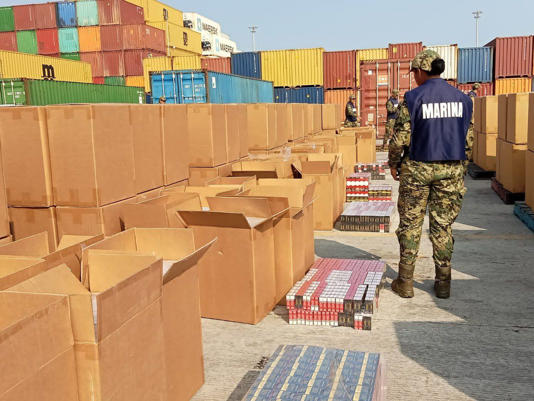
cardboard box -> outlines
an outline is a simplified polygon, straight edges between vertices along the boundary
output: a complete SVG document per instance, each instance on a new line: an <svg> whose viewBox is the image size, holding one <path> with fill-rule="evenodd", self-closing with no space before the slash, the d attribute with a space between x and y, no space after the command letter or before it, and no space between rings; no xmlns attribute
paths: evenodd
<svg viewBox="0 0 534 401"><path fill-rule="evenodd" d="M482 129L482 119L483 111L482 113L484 97L475 97L473 100L473 120L474 130L478 132L483 132Z"/></svg>
<svg viewBox="0 0 534 401"><path fill-rule="evenodd" d="M190 162L189 167L212 167L221 165L228 162L225 105L211 104L189 104L187 107L187 121L189 142Z"/></svg>
<svg viewBox="0 0 534 401"><path fill-rule="evenodd" d="M206 181L206 186L212 187L216 187L221 186L225 188L229 186L240 186L240 192L246 191L256 187L256 180L255 176L249 176L247 177L222 177L216 178L207 182Z"/></svg>
<svg viewBox="0 0 534 401"><path fill-rule="evenodd" d="M5 290L46 270L47 266L45 260L39 258L24 256L0 255L0 291Z"/></svg>
<svg viewBox="0 0 534 401"><path fill-rule="evenodd" d="M55 207L45 208L16 208L13 207L9 208L10 222L14 239L17 240L36 234L43 232L48 232L49 248L51 251L55 251L59 242L58 229L57 231L56 209Z"/></svg>
<svg viewBox="0 0 534 401"><path fill-rule="evenodd" d="M534 152L528 150L525 155L526 156L525 163L526 170L525 171L525 199L528 206L534 211Z"/></svg>
<svg viewBox="0 0 534 401"><path fill-rule="evenodd" d="M313 134L314 127L313 126L314 121L313 110L313 105L309 104L303 104L302 107L303 107L304 125L304 135L307 136Z"/></svg>
<svg viewBox="0 0 534 401"><path fill-rule="evenodd" d="M322 127L322 104L314 104L312 105L313 115L313 133L317 133L321 131Z"/></svg>
<svg viewBox="0 0 534 401"><path fill-rule="evenodd" d="M121 231L122 229L120 218L121 212L123 207L128 204L132 204L136 202L136 198L132 198L118 202L101 207L82 208L76 207L60 207L56 208L57 218L57 223L59 238L67 234L78 235L93 236L102 234L106 236L112 235Z"/></svg>
<svg viewBox="0 0 534 401"><path fill-rule="evenodd" d="M277 132L277 137L276 142L277 146L281 146L285 144L289 141L291 133L293 130L293 118L292 107L290 104L282 103L278 103L274 105L276 110Z"/></svg>
<svg viewBox="0 0 534 401"><path fill-rule="evenodd" d="M56 251L49 250L48 232L42 232L16 241L7 243L0 246L0 255L20 256L37 258L45 260L46 264L45 269L49 269L64 263L67 266L75 277L80 278L82 249L103 239L103 235L93 236L86 236L66 235L62 237ZM30 272L30 276L35 274Z"/></svg>
<svg viewBox="0 0 534 401"><path fill-rule="evenodd" d="M244 198L226 198L208 198L210 209L218 211L200 212L178 212L185 224L194 230L195 239L203 243L216 236L217 240L200 264L201 313L203 317L244 323L255 324L262 320L276 304L275 296L276 290L273 221L274 216L269 201L264 198L250 199ZM237 212L235 205L238 199L241 212Z"/></svg>
<svg viewBox="0 0 534 401"><path fill-rule="evenodd" d="M354 168L357 162L357 152L356 137L352 134L342 134L337 136L337 142L338 152L342 154L343 165L345 177L351 174L354 172ZM363 153L363 149L360 153Z"/></svg>
<svg viewBox="0 0 534 401"><path fill-rule="evenodd" d="M232 166L233 172L232 174L236 172L242 172L246 176L256 175L257 178L293 178L292 160L290 159L286 160L279 157L275 156L269 158L249 160L243 160L237 163ZM266 174L262 174L262 172L271 173L269 177L265 177Z"/></svg>
<svg viewBox="0 0 534 401"><path fill-rule="evenodd" d="M190 177L189 180L189 185L196 186L203 186L208 181L215 178L220 177L227 177L232 175L232 171L234 163L229 163L221 166L210 168L196 168L190 167L189 170Z"/></svg>
<svg viewBox="0 0 534 401"><path fill-rule="evenodd" d="M480 165L478 157L478 151L479 141L478 136L481 134L478 132L474 131L473 134L473 141L472 156L472 160L476 165Z"/></svg>
<svg viewBox="0 0 534 401"><path fill-rule="evenodd" d="M164 189L164 187L161 187L139 194L135 197L135 201L138 203L157 198L161 196L161 193ZM183 182L185 186L186 184L187 186L187 180L179 182ZM176 185L180 183L173 183L175 184L170 184L171 186Z"/></svg>
<svg viewBox="0 0 534 401"><path fill-rule="evenodd" d="M259 103L255 104L247 104L247 121L248 143L248 150L268 150L279 146L277 139L277 131L276 108L276 104Z"/></svg>
<svg viewBox="0 0 534 401"><path fill-rule="evenodd" d="M166 186L189 178L189 161L190 157L188 131L187 116L187 105L169 105L160 105L162 122L163 141L164 183Z"/></svg>
<svg viewBox="0 0 534 401"><path fill-rule="evenodd" d="M162 124L162 108L158 105L130 105L130 118L132 126L135 169L135 187L136 193L142 193L164 185L164 163L163 158L164 154Z"/></svg>
<svg viewBox="0 0 534 401"><path fill-rule="evenodd" d="M247 113L247 108L245 104L226 104L227 137L227 143L228 161L234 161L239 159L248 155Z"/></svg>
<svg viewBox="0 0 534 401"><path fill-rule="evenodd" d="M507 111L507 121L506 140L511 143L518 144L528 144L528 125L529 105L529 93L519 93L517 94L508 94Z"/></svg>
<svg viewBox="0 0 534 401"><path fill-rule="evenodd" d="M373 128L355 128L356 150L356 163L372 163L376 162L376 130Z"/></svg>
<svg viewBox="0 0 534 401"><path fill-rule="evenodd" d="M80 105L46 106L47 115L54 196L56 206L93 207L102 206L134 196L136 192L133 178L135 174L133 152L133 138L128 105L102 104L98 105Z"/></svg>
<svg viewBox="0 0 534 401"><path fill-rule="evenodd" d="M204 373L200 311L199 263L215 240L211 238L201 247L190 229L166 229L131 229L115 235L86 249L86 252L94 252L99 249L127 253L151 254L164 260L162 307L164 330L165 372L168 400L189 400L204 383Z"/></svg>
<svg viewBox="0 0 534 401"><path fill-rule="evenodd" d="M6 190L4 182L4 175L2 167L2 161L0 158L0 238L2 238L10 235L11 233L9 221L9 217L7 200L6 195Z"/></svg>
<svg viewBox="0 0 534 401"><path fill-rule="evenodd" d="M477 136L478 137L477 144L477 153L478 161L477 165L487 171L496 171L497 153L496 149L497 147L497 134L490 134L478 133Z"/></svg>
<svg viewBox="0 0 534 401"><path fill-rule="evenodd" d="M329 129L337 129L340 124L340 119L338 122L337 116L338 118L337 112L338 106L334 104L322 104L322 130Z"/></svg>
<svg viewBox="0 0 534 401"><path fill-rule="evenodd" d="M327 145L329 144L321 144L313 142L305 142L307 143L295 144L291 147L291 153L294 154L320 153L324 153L328 150L324 148L329 146ZM300 155L299 158L300 160Z"/></svg>
<svg viewBox="0 0 534 401"><path fill-rule="evenodd" d="M0 349L0 372L0 400L21 400L64 401L78 400L76 371L68 299L63 296L40 295L9 292L2 292L0 296L0 315L2 319Z"/></svg>
<svg viewBox="0 0 534 401"><path fill-rule="evenodd" d="M12 242L12 236L10 235L5 237L4 237L0 239L0 245L2 245L7 244Z"/></svg>
<svg viewBox="0 0 534 401"><path fill-rule="evenodd" d="M0 135L1 151L8 202L10 206L46 207L54 205L52 187L52 182L46 118L46 113L44 107L26 107L20 108L2 107L0 111Z"/></svg>
<svg viewBox="0 0 534 401"><path fill-rule="evenodd" d="M488 134L498 134L498 96L487 96L483 97L481 115L481 132Z"/></svg>
<svg viewBox="0 0 534 401"><path fill-rule="evenodd" d="M294 141L305 136L304 121L304 104L290 104L292 115L292 131L290 131L288 138L289 141Z"/></svg>
<svg viewBox="0 0 534 401"><path fill-rule="evenodd" d="M210 186L192 186L172 188L167 189L163 191L162 195L169 195L173 196L176 194L184 193L195 194L199 196L202 208L208 208L209 206L207 200L208 197L221 196L231 196L239 194L242 190L242 186L238 185L217 185L212 187Z"/></svg>
<svg viewBox="0 0 534 401"><path fill-rule="evenodd" d="M534 94L529 95L529 103L528 124L528 148L530 151L534 151Z"/></svg>
<svg viewBox="0 0 534 401"><path fill-rule="evenodd" d="M502 140L506 140L507 136L507 122L508 104L507 106L508 100L508 94L498 95L498 138Z"/></svg>
<svg viewBox="0 0 534 401"><path fill-rule="evenodd" d="M526 172L525 162L527 149L527 145L519 145L513 144L500 140L498 140L497 146L500 147L497 162L498 176L497 180L502 184L504 188L513 193L525 193L525 170Z"/></svg>

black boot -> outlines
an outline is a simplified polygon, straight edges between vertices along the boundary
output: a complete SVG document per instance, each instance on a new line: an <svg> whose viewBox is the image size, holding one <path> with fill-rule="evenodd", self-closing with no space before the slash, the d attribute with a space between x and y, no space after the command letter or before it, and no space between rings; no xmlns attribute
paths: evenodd
<svg viewBox="0 0 534 401"><path fill-rule="evenodd" d="M450 297L451 272L451 267L435 267L435 281L434 288L436 296L439 298L445 299Z"/></svg>
<svg viewBox="0 0 534 401"><path fill-rule="evenodd" d="M414 296L413 285L413 280L414 266L403 265L400 263L399 268L398 278L393 281L391 286L392 290L396 293L401 297L406 298L411 298Z"/></svg>

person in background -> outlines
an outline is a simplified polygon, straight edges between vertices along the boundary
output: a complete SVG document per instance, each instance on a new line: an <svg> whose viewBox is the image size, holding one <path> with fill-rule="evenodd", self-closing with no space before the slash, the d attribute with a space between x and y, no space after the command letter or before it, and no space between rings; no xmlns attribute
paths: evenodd
<svg viewBox="0 0 534 401"><path fill-rule="evenodd" d="M478 89L480 88L480 84L479 83L475 83L472 85L472 89L468 94L468 95L470 98L474 98L478 96Z"/></svg>
<svg viewBox="0 0 534 401"><path fill-rule="evenodd" d="M346 105L345 112L345 116L346 116L344 124L345 127L355 127L359 126L359 122L360 120L358 117L357 113L357 109L355 105L355 100L356 98L354 94L349 95L349 100Z"/></svg>
<svg viewBox="0 0 534 401"><path fill-rule="evenodd" d="M395 121L398 115L399 99L398 101L399 91L395 89L392 92L391 97L387 100L386 104L387 114L387 119L386 128L383 145L383 149L387 150L389 141L391 137L394 127Z"/></svg>
<svg viewBox="0 0 534 401"><path fill-rule="evenodd" d="M166 104L166 97L163 96L159 98L158 104Z"/></svg>
<svg viewBox="0 0 534 401"><path fill-rule="evenodd" d="M414 296L413 285L413 276L418 253L424 218L428 206L435 275L434 291L437 297L447 299L450 295L451 273L451 262L454 241L451 228L460 211L465 191L464 178L467 162L472 156L473 133L470 123L474 104L469 97L440 78L446 64L436 51L424 50L411 61L411 68L418 87L406 93L399 109L392 138L389 147L389 164L393 178L400 181L398 207L400 222L396 232L400 247L400 257L398 277L392 282L392 290L402 297L410 298Z"/></svg>

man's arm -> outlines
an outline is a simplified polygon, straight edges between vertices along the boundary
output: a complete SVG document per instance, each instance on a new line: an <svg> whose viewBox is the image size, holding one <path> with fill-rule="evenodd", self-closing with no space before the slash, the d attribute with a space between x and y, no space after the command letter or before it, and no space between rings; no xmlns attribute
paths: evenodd
<svg viewBox="0 0 534 401"><path fill-rule="evenodd" d="M390 100L388 100L386 104L386 108L388 113L395 113L396 110L395 109L393 102Z"/></svg>
<svg viewBox="0 0 534 401"><path fill-rule="evenodd" d="M405 149L410 145L411 131L411 124L410 115L406 103L404 101L399 105L398 116L395 122L395 128L389 144L389 159L388 163L391 169L399 169L404 156Z"/></svg>

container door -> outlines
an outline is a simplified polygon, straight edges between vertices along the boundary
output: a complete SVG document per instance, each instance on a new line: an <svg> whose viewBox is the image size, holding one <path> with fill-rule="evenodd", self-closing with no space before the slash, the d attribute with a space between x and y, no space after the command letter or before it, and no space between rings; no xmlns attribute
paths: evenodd
<svg viewBox="0 0 534 401"><path fill-rule="evenodd" d="M0 104L7 105L26 105L26 95L24 86L24 82L20 81L0 81Z"/></svg>
<svg viewBox="0 0 534 401"><path fill-rule="evenodd" d="M204 72L179 72L176 76L177 85L178 89L179 103L187 104L198 103L207 103L207 96L205 78Z"/></svg>

